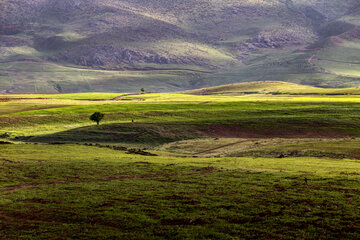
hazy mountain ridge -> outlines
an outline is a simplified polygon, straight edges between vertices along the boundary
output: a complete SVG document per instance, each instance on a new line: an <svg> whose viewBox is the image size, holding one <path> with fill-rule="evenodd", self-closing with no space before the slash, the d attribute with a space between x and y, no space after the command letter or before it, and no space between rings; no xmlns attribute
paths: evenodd
<svg viewBox="0 0 360 240"><path fill-rule="evenodd" d="M344 69L328 64L321 55L326 55L345 47L350 52L360 52L359 16L360 4L357 0L247 0L243 1L227 0L196 0L181 1L153 0L149 1L141 0L33 0L29 1L13 0L5 0L0 6L0 63L0 90L11 92L24 91L57 91L54 85L62 84L67 91L84 91L111 90L106 88L99 88L100 82L110 81L119 89L137 89L139 85L162 91L187 89L224 83L264 80L282 80L321 86L356 86L360 73L354 66ZM39 73L50 63L54 63L60 67L85 68L117 71L130 70L146 70L146 73L138 72L139 77L133 78L130 85L127 77L121 72L116 75L108 73L85 74L77 72L72 75L67 74L63 71L49 71L47 75ZM352 53L350 58L343 56L342 62L360 62ZM175 70L194 70L192 74L168 72ZM44 66L40 69L32 65L34 61ZM167 72L149 72L149 69ZM85 83L86 89L78 88ZM214 73L204 75L203 71ZM75 76L81 74L82 79ZM23 64L27 66L23 71Z"/></svg>

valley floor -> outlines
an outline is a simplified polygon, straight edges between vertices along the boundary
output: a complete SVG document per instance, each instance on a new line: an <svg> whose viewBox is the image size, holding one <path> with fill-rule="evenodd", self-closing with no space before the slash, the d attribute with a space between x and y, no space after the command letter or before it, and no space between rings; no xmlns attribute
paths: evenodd
<svg viewBox="0 0 360 240"><path fill-rule="evenodd" d="M252 239L360 239L360 96L353 94L332 96L320 94L280 93L275 95L266 93L193 95L184 94L116 94L0 95L0 239ZM97 110L106 114L99 127L89 120L89 116Z"/></svg>

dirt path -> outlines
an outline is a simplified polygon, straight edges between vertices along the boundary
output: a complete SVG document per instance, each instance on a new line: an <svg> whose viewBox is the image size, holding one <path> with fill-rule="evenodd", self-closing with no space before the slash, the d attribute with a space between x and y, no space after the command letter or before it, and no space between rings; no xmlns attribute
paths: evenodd
<svg viewBox="0 0 360 240"><path fill-rule="evenodd" d="M35 63L42 63L42 61L33 59L17 59L17 60L1 61L0 63L22 63L26 62Z"/></svg>
<svg viewBox="0 0 360 240"><path fill-rule="evenodd" d="M65 67L70 69L96 71L104 71L102 70L117 72L123 72L124 70L114 69L99 69L93 68L95 69L89 68L91 69L85 68L81 68L81 66L77 67L66 65L62 65L51 62L32 59L16 59L18 60L0 61L0 63L37 63L46 64ZM214 73L211 71L199 70L187 68L151 68L147 67L149 68L133 68L125 69L126 72L127 71L131 71L135 72L135 71L139 72L160 71L184 71L198 73L202 73L209 74ZM54 72L73 72L69 70L70 71L51 71ZM19 70L6 70L12 72L16 72ZM32 71L35 72L43 72L41 71Z"/></svg>
<svg viewBox="0 0 360 240"><path fill-rule="evenodd" d="M315 60L326 61L340 63L350 64L359 65L360 65L360 62L350 62L337 60L327 59L318 58Z"/></svg>
<svg viewBox="0 0 360 240"><path fill-rule="evenodd" d="M310 65L315 66L315 64L311 61L315 60L322 61L326 61L340 63L351 64L360 65L360 62L354 62L344 61L332 59L318 58L317 55L319 53L314 53L311 57L307 59L307 61Z"/></svg>
<svg viewBox="0 0 360 240"><path fill-rule="evenodd" d="M307 62L312 66L316 66L312 61L314 60L317 55L317 53L314 53L311 57L307 59Z"/></svg>
<svg viewBox="0 0 360 240"><path fill-rule="evenodd" d="M120 95L109 100L112 101L116 101L122 98L129 96L140 95L140 93L130 93L132 94L128 94ZM145 93L143 94L147 94L149 93Z"/></svg>
<svg viewBox="0 0 360 240"><path fill-rule="evenodd" d="M249 140L244 140L233 143L228 144L213 148L205 150L205 151L200 152L193 154L196 155L202 154L214 151L220 149L232 146L243 143L248 142L254 141L254 139L247 139Z"/></svg>
<svg viewBox="0 0 360 240"><path fill-rule="evenodd" d="M111 99L108 101L117 101L118 100L125 97L129 96L144 95L158 93L160 92L147 92L145 93L133 93L120 95ZM103 101L107 101L109 100L106 100Z"/></svg>
<svg viewBox="0 0 360 240"><path fill-rule="evenodd" d="M209 74L214 73L211 71L197 70L193 69L181 68L142 68L144 69L138 68L133 68L131 69L126 69L126 71L185 71L199 73L205 73Z"/></svg>

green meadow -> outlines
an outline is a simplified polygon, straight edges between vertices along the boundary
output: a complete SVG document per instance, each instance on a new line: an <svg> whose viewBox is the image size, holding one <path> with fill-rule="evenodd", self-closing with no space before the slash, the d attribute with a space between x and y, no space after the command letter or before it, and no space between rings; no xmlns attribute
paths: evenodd
<svg viewBox="0 0 360 240"><path fill-rule="evenodd" d="M105 93L0 95L0 239L270 239L358 239L360 235L360 97L358 89L322 89L278 82L260 82L236 85L230 85L179 93ZM88 119L93 112L103 112L105 116L98 126Z"/></svg>

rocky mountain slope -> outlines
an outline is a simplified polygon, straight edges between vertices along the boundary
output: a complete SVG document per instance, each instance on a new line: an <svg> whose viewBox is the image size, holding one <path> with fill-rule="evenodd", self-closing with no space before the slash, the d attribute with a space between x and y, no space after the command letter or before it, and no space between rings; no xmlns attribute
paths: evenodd
<svg viewBox="0 0 360 240"><path fill-rule="evenodd" d="M346 87L359 85L360 75L360 2L355 0L164 0L3 0L0 4L0 92L63 92L86 91L133 91L143 87L153 91L182 90L235 82L273 80L278 80L325 87Z"/></svg>

